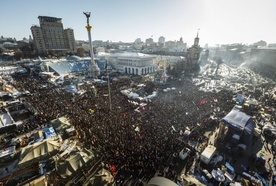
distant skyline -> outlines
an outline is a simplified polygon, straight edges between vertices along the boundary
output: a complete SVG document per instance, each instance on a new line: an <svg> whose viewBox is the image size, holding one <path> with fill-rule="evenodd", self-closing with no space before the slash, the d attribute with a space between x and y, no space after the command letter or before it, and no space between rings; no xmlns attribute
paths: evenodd
<svg viewBox="0 0 276 186"><path fill-rule="evenodd" d="M92 40L99 40L116 42L120 41L125 42L134 42L138 37L143 41L148 38L152 38L157 43L159 36L164 36L167 41L173 41L178 40L182 37L184 42L191 46L199 28L200 46L207 44L211 46L218 44L231 44L235 43L250 44L262 40L268 43L276 43L276 0L172 0L138 0L134 1L124 0L82 0L78 1L72 0L27 0L29 1L16 0L12 1L2 1L0 15L0 36L16 38L18 41L24 37L28 38L31 33L30 29L32 25L39 25L38 16L49 16L62 18L63 28L73 28L76 40L88 40L87 32L85 28L86 22L86 18L83 12L91 12L90 23L92 27Z"/></svg>

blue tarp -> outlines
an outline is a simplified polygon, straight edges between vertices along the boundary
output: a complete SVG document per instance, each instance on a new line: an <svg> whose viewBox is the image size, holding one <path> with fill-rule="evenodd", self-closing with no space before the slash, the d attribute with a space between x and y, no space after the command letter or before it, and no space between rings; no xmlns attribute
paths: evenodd
<svg viewBox="0 0 276 186"><path fill-rule="evenodd" d="M44 128L43 131L45 135L45 139L49 138L54 137L57 135L53 127L48 127L50 128Z"/></svg>
<svg viewBox="0 0 276 186"><path fill-rule="evenodd" d="M239 104L243 104L245 101L245 96L241 94L237 94L236 99L235 97L235 101L241 103Z"/></svg>
<svg viewBox="0 0 276 186"><path fill-rule="evenodd" d="M226 161L225 166L229 172L233 174L234 172L235 174L235 171L233 167L227 162Z"/></svg>
<svg viewBox="0 0 276 186"><path fill-rule="evenodd" d="M78 91L75 85L69 85L69 86L65 88L65 91L73 93L77 93Z"/></svg>
<svg viewBox="0 0 276 186"><path fill-rule="evenodd" d="M252 118L248 115L241 111L237 109L233 108L222 120L222 123L226 125L231 129L235 131L237 134L242 135L244 134L246 137L245 139L249 142L254 132L255 125L256 125Z"/></svg>
<svg viewBox="0 0 276 186"><path fill-rule="evenodd" d="M269 183L261 176L256 172L254 175L257 179L261 181L264 186L269 186Z"/></svg>

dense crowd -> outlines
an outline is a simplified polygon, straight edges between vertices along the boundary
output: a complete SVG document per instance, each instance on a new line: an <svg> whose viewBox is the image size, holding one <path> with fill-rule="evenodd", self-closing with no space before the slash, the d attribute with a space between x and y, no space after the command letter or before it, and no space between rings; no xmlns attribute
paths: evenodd
<svg viewBox="0 0 276 186"><path fill-rule="evenodd" d="M75 95L51 84L47 81L37 76L33 76L26 78L16 78L16 88L22 91L30 91L32 96L26 97L25 101L29 102L37 111L36 119L27 124L26 131L30 130L37 125L43 125L52 120L65 115L75 127L77 131L78 137L83 143L85 147L92 149L99 153L107 165L112 168L115 179L124 182L129 178L145 179L149 179L158 171L169 165L168 161L179 152L185 145L184 130L192 130L191 137L194 141L200 142L209 140L203 136L205 128L216 123L209 117L217 107L220 107L220 114L223 115L233 108L232 97L232 93L228 91L222 91L218 93L208 93L201 91L188 79L178 82L171 82L167 87L175 86L175 90L167 92L162 91L164 87L159 86L153 87L158 93L156 97L146 102L148 104L137 109L138 106L130 103L128 98L119 91L124 87L129 87L133 82L129 79L118 80L111 83L111 110L110 108L107 88L106 84L83 84L81 89L85 89L86 93L79 95ZM176 174L174 173L171 178L175 178Z"/></svg>

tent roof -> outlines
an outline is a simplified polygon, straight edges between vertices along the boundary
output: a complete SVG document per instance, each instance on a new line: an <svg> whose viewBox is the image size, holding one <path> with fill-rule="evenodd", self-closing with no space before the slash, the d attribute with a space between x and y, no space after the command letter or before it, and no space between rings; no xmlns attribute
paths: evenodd
<svg viewBox="0 0 276 186"><path fill-rule="evenodd" d="M233 108L222 120L223 123L233 129L240 132L243 131L247 134L251 134L254 130L255 124L251 117L243 112L235 108Z"/></svg>
<svg viewBox="0 0 276 186"><path fill-rule="evenodd" d="M32 145L28 145L28 146L23 148L21 152L19 165L18 163L19 168L22 168L30 165L35 162L37 162L45 157L49 157L49 153L53 153L53 152L58 150L60 146L60 143L51 139L48 139L43 141L35 143Z"/></svg>
<svg viewBox="0 0 276 186"><path fill-rule="evenodd" d="M89 180L87 184L83 184L86 186L100 186L98 185L104 186L108 186L112 185L112 183L114 179L109 170L107 170L103 168L96 173L98 174L96 174L91 178Z"/></svg>
<svg viewBox="0 0 276 186"><path fill-rule="evenodd" d="M161 177L157 176L152 178L151 178L148 183L147 186L176 186L178 185L174 182L164 177Z"/></svg>
<svg viewBox="0 0 276 186"><path fill-rule="evenodd" d="M40 138L44 138L43 131L39 130L41 131L36 131L38 132L34 133L34 138L35 140Z"/></svg>
<svg viewBox="0 0 276 186"><path fill-rule="evenodd" d="M55 119L50 122L50 124L54 127L57 132L61 132L62 131L65 129L67 129L71 127L71 125L66 117L61 117L56 119Z"/></svg>
<svg viewBox="0 0 276 186"><path fill-rule="evenodd" d="M29 181L29 185L38 186L47 186L47 182L45 176L44 175L40 177L30 182Z"/></svg>
<svg viewBox="0 0 276 186"><path fill-rule="evenodd" d="M65 75L71 73L76 73L85 72L88 70L91 63L91 59L82 59L80 60L75 57L75 60L73 56L72 58L66 61L57 62L53 63L49 63L49 66L60 75ZM95 62L100 69L103 70L105 67L106 62L105 60L101 60L95 59Z"/></svg>
<svg viewBox="0 0 276 186"><path fill-rule="evenodd" d="M62 178L67 178L73 175L77 170L83 166L92 158L93 154L91 152L85 151L87 152L81 151L83 152L78 152L75 154L66 159L65 161L60 163L57 167L58 172Z"/></svg>

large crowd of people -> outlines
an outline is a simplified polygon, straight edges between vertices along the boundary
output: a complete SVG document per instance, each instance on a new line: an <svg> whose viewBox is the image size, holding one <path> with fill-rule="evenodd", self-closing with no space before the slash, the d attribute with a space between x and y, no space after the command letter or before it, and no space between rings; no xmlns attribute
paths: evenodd
<svg viewBox="0 0 276 186"><path fill-rule="evenodd" d="M188 79L171 82L166 85L153 87L159 93L152 100L148 100L144 105L137 109L138 105L131 104L128 97L124 96L120 91L123 87L128 87L133 86L133 80L129 79L118 80L111 83L111 105L110 105L107 87L107 84L85 84L81 86L86 92L81 95L75 95L60 88L37 76L32 76L24 78L16 78L15 85L18 90L24 91L29 90L32 95L25 98L25 101L31 104L37 112L36 119L31 121L25 125L27 131L32 129L38 125L44 125L52 120L62 116L66 116L77 130L77 136L85 147L95 150L109 167L112 167L113 175L115 179L124 183L130 178L145 179L151 178L156 172L169 165L169 160L177 154L185 147L185 141L183 137L185 130L192 131L191 136L192 140L201 142L209 140L203 135L206 127L219 123L208 117L220 106L219 113L221 117L229 112L235 104L232 101L233 93L230 91L221 91L218 93L209 93L201 91ZM163 88L172 86L176 88L167 92L163 92ZM170 178L176 178L176 172Z"/></svg>

